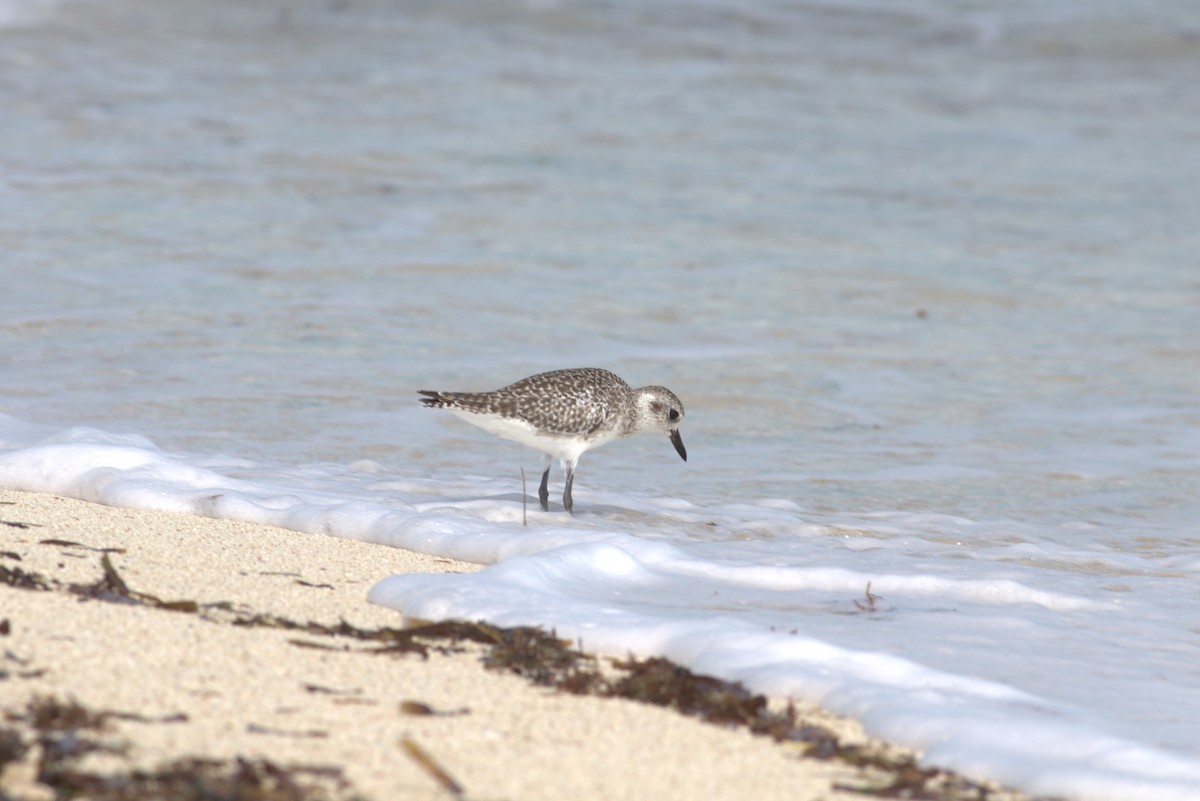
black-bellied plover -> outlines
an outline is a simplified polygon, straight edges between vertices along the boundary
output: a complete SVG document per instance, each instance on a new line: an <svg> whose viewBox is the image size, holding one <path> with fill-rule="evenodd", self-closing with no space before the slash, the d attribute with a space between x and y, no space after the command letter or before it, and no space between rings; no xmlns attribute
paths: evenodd
<svg viewBox="0 0 1200 801"><path fill-rule="evenodd" d="M541 451L544 456L539 498L542 510L548 510L548 483L552 458L558 458L565 473L564 507L569 513L573 510L572 489L575 469L582 453L612 440L646 432L666 434L683 460L688 459L678 428L684 417L684 406L676 395L661 385L633 388L612 372L596 368L574 368L536 374L491 392L450 392L418 390L426 407L444 408L484 430Z"/></svg>

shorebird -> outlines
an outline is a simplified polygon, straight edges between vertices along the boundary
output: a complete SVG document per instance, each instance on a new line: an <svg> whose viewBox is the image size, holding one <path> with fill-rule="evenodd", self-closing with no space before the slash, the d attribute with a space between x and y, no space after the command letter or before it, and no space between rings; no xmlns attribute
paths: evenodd
<svg viewBox="0 0 1200 801"><path fill-rule="evenodd" d="M423 406L446 409L486 431L541 451L544 455L539 501L542 509L548 511L548 483L552 460L558 458L565 473L564 509L573 513L572 488L577 461L584 452L613 440L641 433L665 433L682 459L686 461L687 455L678 428L684 417L684 405L674 393L662 386L632 387L611 371L595 368L573 368L540 373L490 392L454 392L418 390Z"/></svg>

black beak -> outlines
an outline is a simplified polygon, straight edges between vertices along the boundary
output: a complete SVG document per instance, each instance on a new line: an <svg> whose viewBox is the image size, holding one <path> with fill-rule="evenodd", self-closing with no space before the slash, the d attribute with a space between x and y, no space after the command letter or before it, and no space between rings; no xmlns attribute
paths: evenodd
<svg viewBox="0 0 1200 801"><path fill-rule="evenodd" d="M687 459L687 453L678 430L674 430L669 433L669 438L678 453L685 462Z"/></svg>

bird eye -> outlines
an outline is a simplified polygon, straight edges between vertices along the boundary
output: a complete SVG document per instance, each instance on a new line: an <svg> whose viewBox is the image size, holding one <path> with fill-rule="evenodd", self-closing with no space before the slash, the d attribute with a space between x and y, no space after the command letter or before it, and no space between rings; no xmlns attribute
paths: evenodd
<svg viewBox="0 0 1200 801"><path fill-rule="evenodd" d="M672 408L669 412L669 418L672 422L676 420L680 417L678 410Z"/></svg>

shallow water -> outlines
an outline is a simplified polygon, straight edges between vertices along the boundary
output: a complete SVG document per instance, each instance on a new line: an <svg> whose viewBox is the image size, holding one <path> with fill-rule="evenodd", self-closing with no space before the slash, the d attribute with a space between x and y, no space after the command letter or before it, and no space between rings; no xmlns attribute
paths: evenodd
<svg viewBox="0 0 1200 801"><path fill-rule="evenodd" d="M371 597L428 618L441 614L550 625L595 647L651 652L862 717L875 732L927 749L930 759L1049 793L1091 798L1189 798L1200 792L1200 595L1200 298L1196 73L1200 60L1200 15L1189 2L720 4L295 3L285 6L119 1L0 5L0 413L0 482L109 502L256 519L498 564L475 576L390 578ZM531 511L521 527L520 466L534 483L541 458L415 404L416 388L489 389L545 368L607 366L635 384L665 383L685 400L686 465L659 438L636 438L585 454L575 489L577 517ZM863 611L867 581L882 600Z"/></svg>

